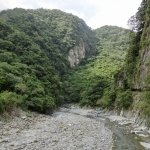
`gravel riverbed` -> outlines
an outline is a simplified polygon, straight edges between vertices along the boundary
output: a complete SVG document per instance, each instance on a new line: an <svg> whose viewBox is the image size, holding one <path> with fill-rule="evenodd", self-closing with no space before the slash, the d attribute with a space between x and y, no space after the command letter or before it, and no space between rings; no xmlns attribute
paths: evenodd
<svg viewBox="0 0 150 150"><path fill-rule="evenodd" d="M55 112L52 116L48 115L43 115L34 113L28 118L23 111L20 116L16 116L6 122L0 120L0 150L22 150L20 149L27 150L111 150L113 144L112 133L109 128L107 128L103 122L92 119L84 116L91 111L89 110L83 110L79 116L75 114L66 112Z"/></svg>

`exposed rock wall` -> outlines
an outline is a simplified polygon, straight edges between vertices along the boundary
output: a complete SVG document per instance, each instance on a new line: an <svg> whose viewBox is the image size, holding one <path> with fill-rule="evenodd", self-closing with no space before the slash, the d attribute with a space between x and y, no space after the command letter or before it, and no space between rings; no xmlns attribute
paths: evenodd
<svg viewBox="0 0 150 150"><path fill-rule="evenodd" d="M140 60L136 67L138 68L136 68L136 72L135 74L132 78L132 86L131 88L136 91L142 91L143 89L146 85L146 81L145 81L148 76L150 73L150 44L148 47L140 52ZM127 78L127 76L125 72L124 71L120 71L120 72L117 76L116 86L119 87L123 86L123 80Z"/></svg>
<svg viewBox="0 0 150 150"><path fill-rule="evenodd" d="M141 61L140 72L140 76L139 78L140 82L140 86L142 90L145 85L145 80L149 72L149 68L150 58L150 44L149 47L143 51L142 50L141 56L142 60Z"/></svg>
<svg viewBox="0 0 150 150"><path fill-rule="evenodd" d="M86 44L82 41L84 40L81 40L78 45L74 46L73 48L69 50L68 57L69 63L70 61L70 66L73 67L78 65L81 60L81 59L85 58L86 46Z"/></svg>
<svg viewBox="0 0 150 150"><path fill-rule="evenodd" d="M133 100L133 104L131 108L132 109L126 110L128 111L123 110L123 114L124 114L123 116L130 117L125 115L129 112L131 112L130 115L134 118L136 123L140 125L146 126L150 127L150 118L146 118L146 115L141 117L139 117L141 112L142 112L141 108L143 109L142 105L144 105L146 109L146 103L148 102L145 102L146 100L144 96L145 96L145 94L150 92L150 85L147 79L149 79L150 75L150 44L148 47L140 51L139 52L139 61L136 66L136 71L134 75L130 77L132 80L132 82L131 87L129 87L132 93ZM128 79L125 72L122 71L124 70L121 70L117 77L118 80L116 80L116 86L117 88L122 87L124 87L124 80ZM118 108L116 105L116 111L118 115L121 115L122 113L121 107ZM125 112L126 112L125 114L124 113Z"/></svg>
<svg viewBox="0 0 150 150"><path fill-rule="evenodd" d="M131 88L134 89L136 91L142 91L147 85L147 84L146 80L148 76L150 73L150 45L145 49L143 49L140 53L140 61L138 65L137 66L136 74L133 76L132 83L133 87Z"/></svg>

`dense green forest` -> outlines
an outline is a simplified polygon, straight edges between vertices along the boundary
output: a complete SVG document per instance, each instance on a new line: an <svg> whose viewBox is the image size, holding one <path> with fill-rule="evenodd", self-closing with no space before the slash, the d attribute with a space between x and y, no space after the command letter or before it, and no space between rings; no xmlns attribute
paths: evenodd
<svg viewBox="0 0 150 150"><path fill-rule="evenodd" d="M12 10L5 10L0 12L0 76L0 112L11 110L13 107L20 106L25 109L29 109L37 111L44 113L49 113L53 111L56 107L62 104L64 100L63 95L62 88L62 84L61 77L69 71L70 67L67 57L67 54L70 48L79 43L80 38L81 39L88 44L89 49L86 53L86 57L96 54L96 39L95 35L90 28L86 25L84 21L75 16L66 13L59 10L44 10L46 9L28 10L16 8Z"/></svg>

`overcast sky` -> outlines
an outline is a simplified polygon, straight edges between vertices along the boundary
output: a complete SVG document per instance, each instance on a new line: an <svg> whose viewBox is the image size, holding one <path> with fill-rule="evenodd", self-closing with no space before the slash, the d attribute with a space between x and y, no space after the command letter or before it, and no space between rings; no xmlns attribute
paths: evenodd
<svg viewBox="0 0 150 150"><path fill-rule="evenodd" d="M0 10L16 8L17 7L29 9L43 8L52 9L59 9L66 12L71 13L83 19L87 24L89 26L94 29L106 25L114 25L122 27L127 28L127 22L129 18L137 12L138 7L139 7L142 0L0 0Z"/></svg>

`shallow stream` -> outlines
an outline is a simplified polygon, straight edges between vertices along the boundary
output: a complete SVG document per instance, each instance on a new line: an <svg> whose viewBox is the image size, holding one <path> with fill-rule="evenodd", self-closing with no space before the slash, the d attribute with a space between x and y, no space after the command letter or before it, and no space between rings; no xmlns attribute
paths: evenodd
<svg viewBox="0 0 150 150"><path fill-rule="evenodd" d="M121 125L120 123L119 125L119 121L112 121L109 117L108 115L105 115L96 111L80 109L81 108L72 108L74 109L66 108L61 108L59 113L58 111L57 114L58 115L62 112L72 113L77 115L81 115L86 117L90 117L90 118L98 121L102 121L105 125L106 126L112 131L113 135L113 141L114 139L113 148L111 149L116 150L149 150L150 148L146 145L149 145L150 141L150 136L148 132L140 131L137 133L131 133L132 130L134 130L131 124L130 123L125 125L126 124ZM147 147L143 147L141 144L141 142L146 143L148 143L144 145ZM111 117L113 117L112 115Z"/></svg>

